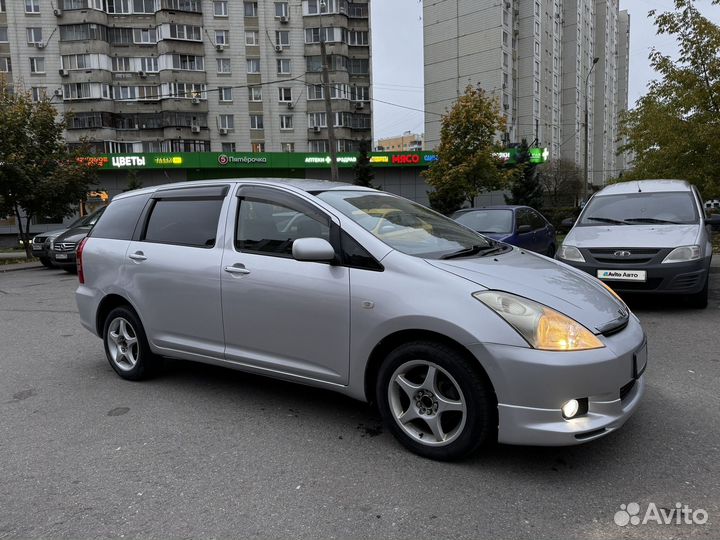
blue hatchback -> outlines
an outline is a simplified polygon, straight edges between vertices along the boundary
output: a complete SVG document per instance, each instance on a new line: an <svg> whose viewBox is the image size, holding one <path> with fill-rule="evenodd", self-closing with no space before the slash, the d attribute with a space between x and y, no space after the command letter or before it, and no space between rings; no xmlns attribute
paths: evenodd
<svg viewBox="0 0 720 540"><path fill-rule="evenodd" d="M462 209L453 214L452 218L461 224L478 232L487 237L548 256L553 257L556 250L556 241L555 228L538 211L526 206L517 206L505 205L477 208Z"/></svg>

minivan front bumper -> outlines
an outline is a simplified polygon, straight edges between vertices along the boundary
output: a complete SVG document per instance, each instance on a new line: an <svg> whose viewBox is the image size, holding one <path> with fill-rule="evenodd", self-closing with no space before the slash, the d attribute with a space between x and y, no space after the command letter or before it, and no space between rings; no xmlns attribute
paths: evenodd
<svg viewBox="0 0 720 540"><path fill-rule="evenodd" d="M638 407L645 390L644 366L637 367L638 358L646 358L647 341L637 318L631 315L628 326L615 334L601 338L606 346L601 349L573 352L554 352L497 344L479 344L469 347L485 369L493 384L498 401L498 442L510 444L553 446L575 445L604 436L622 426ZM561 407L567 400L585 398L589 401L587 413L568 420L563 417Z"/></svg>

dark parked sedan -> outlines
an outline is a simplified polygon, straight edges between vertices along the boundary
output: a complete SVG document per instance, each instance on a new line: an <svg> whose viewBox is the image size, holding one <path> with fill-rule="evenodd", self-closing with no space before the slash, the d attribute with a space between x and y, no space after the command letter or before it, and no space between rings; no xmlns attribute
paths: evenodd
<svg viewBox="0 0 720 540"><path fill-rule="evenodd" d="M107 207L103 207L82 219L79 223L77 221L73 227L65 231L50 242L50 247L49 251L53 265L72 273L76 273L76 255L75 250L80 241L87 235Z"/></svg>
<svg viewBox="0 0 720 540"><path fill-rule="evenodd" d="M464 209L455 213L452 218L463 225L493 239L552 257L555 253L556 247L555 229L538 211L526 206L514 206L506 205L488 207Z"/></svg>

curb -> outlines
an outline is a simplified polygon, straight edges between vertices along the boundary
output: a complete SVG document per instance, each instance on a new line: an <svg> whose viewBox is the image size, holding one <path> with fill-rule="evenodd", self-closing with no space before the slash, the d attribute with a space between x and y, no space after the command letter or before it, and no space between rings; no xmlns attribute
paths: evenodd
<svg viewBox="0 0 720 540"><path fill-rule="evenodd" d="M10 272L23 270L40 269L45 267L40 263L36 263L23 263L8 265L0 265L0 273Z"/></svg>

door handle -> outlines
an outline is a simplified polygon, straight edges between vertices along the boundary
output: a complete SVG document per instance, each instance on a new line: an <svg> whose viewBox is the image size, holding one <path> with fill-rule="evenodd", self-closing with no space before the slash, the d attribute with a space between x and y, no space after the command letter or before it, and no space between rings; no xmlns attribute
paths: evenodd
<svg viewBox="0 0 720 540"><path fill-rule="evenodd" d="M129 258L136 261L143 261L147 259L147 257L140 251L139 251L129 255Z"/></svg>
<svg viewBox="0 0 720 540"><path fill-rule="evenodd" d="M232 266L228 266L224 267L224 270L229 273L242 275L251 274L250 270L246 269L245 266L240 263L238 263Z"/></svg>

